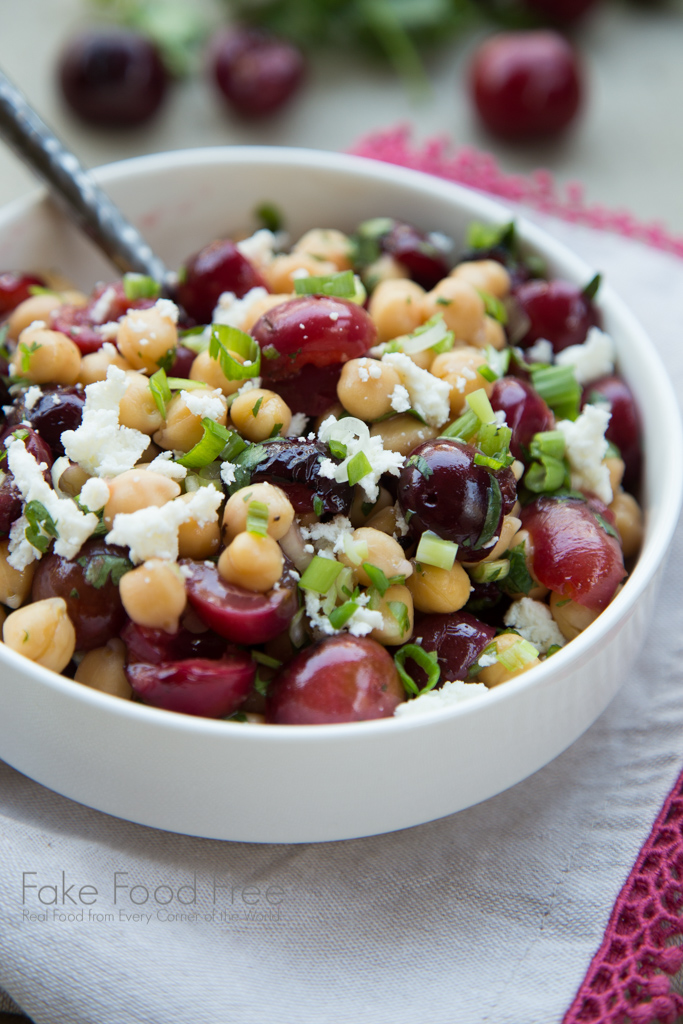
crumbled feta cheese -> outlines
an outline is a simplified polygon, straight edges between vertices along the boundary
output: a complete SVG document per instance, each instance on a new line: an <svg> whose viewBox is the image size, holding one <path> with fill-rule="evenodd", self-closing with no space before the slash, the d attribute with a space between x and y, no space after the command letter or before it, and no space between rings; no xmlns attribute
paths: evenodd
<svg viewBox="0 0 683 1024"><path fill-rule="evenodd" d="M360 362L357 368L358 377L361 382L366 383L369 381L370 377L369 372L366 366Z"/></svg>
<svg viewBox="0 0 683 1024"><path fill-rule="evenodd" d="M291 276L292 280L302 279L310 276L309 270L303 267L299 267L292 272Z"/></svg>
<svg viewBox="0 0 683 1024"><path fill-rule="evenodd" d="M27 410L31 411L43 395L42 389L38 385L33 385L29 387L24 396L24 405Z"/></svg>
<svg viewBox="0 0 683 1024"><path fill-rule="evenodd" d="M150 438L140 431L119 425L119 405L128 385L125 372L114 365L109 365L106 380L88 385L85 390L86 397L81 424L77 429L64 431L60 437L66 454L71 460L80 464L85 471L94 476L115 476L132 468L149 445Z"/></svg>
<svg viewBox="0 0 683 1024"><path fill-rule="evenodd" d="M606 504L610 504L613 497L608 468L603 462L608 449L608 443L604 436L611 416L609 409L602 405L587 404L576 421L561 420L555 426L563 434L565 441L565 452L571 468L571 488L593 493Z"/></svg>
<svg viewBox="0 0 683 1024"><path fill-rule="evenodd" d="M329 313L329 319L336 322L339 318L340 314L336 311L333 311Z"/></svg>
<svg viewBox="0 0 683 1024"><path fill-rule="evenodd" d="M247 259L260 267L268 265L274 259L277 242L275 234L267 229L259 229L251 236L238 242L236 246L239 252Z"/></svg>
<svg viewBox="0 0 683 1024"><path fill-rule="evenodd" d="M385 353L382 357L382 361L393 367L401 377L401 383L409 394L411 406L430 425L440 427L450 418L450 384L416 365L410 357L403 353Z"/></svg>
<svg viewBox="0 0 683 1024"><path fill-rule="evenodd" d="M79 503L89 511L96 512L103 508L108 502L110 495L109 487L105 481L100 478L92 477L86 481L81 490L79 497Z"/></svg>
<svg viewBox="0 0 683 1024"><path fill-rule="evenodd" d="M173 461L173 453L170 451L163 451L144 468L177 481L185 480L187 474L187 468Z"/></svg>
<svg viewBox="0 0 683 1024"><path fill-rule="evenodd" d="M498 662L498 658L496 653L492 653L490 654L483 654L479 656L477 663L480 669L493 666Z"/></svg>
<svg viewBox="0 0 683 1024"><path fill-rule="evenodd" d="M105 347L114 348L110 341L117 337L120 325L117 321L108 321L104 323L96 326L96 332L103 338L107 339L102 347L104 349ZM118 354L117 349L114 353Z"/></svg>
<svg viewBox="0 0 683 1024"><path fill-rule="evenodd" d="M154 506L143 508L131 513L119 513L114 518L112 529L105 538L107 544L115 544L129 548L131 560L136 564L155 558L176 561L178 557L178 532L180 525L192 520L196 521L200 527L217 520L217 511L225 496L210 484L193 492L189 501L183 496L172 500L160 507Z"/></svg>
<svg viewBox="0 0 683 1024"><path fill-rule="evenodd" d="M234 292L225 292L220 295L212 316L212 322L242 329L248 314L255 304L269 293L264 287L259 286L251 289L242 297L238 299Z"/></svg>
<svg viewBox="0 0 683 1024"><path fill-rule="evenodd" d="M261 387L261 377L254 377L246 380L244 384L240 387L236 393L237 395L241 395L249 391Z"/></svg>
<svg viewBox="0 0 683 1024"><path fill-rule="evenodd" d="M528 348L524 353L525 361L531 363L539 363L552 364L553 360L554 352L552 344L549 340L541 338L536 341L534 345Z"/></svg>
<svg viewBox="0 0 683 1024"><path fill-rule="evenodd" d="M305 413L300 412L293 415L286 436L289 437L298 437L303 434L309 418Z"/></svg>
<svg viewBox="0 0 683 1024"><path fill-rule="evenodd" d="M411 407L409 394L406 388L401 384L396 384L392 392L390 398L391 407L398 413L406 412Z"/></svg>
<svg viewBox="0 0 683 1024"><path fill-rule="evenodd" d="M444 710L477 697L482 697L489 692L487 687L481 683L468 683L458 680L445 682L442 687L430 691L415 698L398 705L394 712L395 717L417 716L427 713Z"/></svg>
<svg viewBox="0 0 683 1024"><path fill-rule="evenodd" d="M394 512L396 527L396 529L398 536L403 537L407 536L409 529L408 523L406 521L401 510L398 502L396 502L394 506Z"/></svg>
<svg viewBox="0 0 683 1024"><path fill-rule="evenodd" d="M190 413L200 418L207 418L217 422L225 415L226 403L220 389L211 390L205 389L198 389L190 391L180 390L180 396Z"/></svg>
<svg viewBox="0 0 683 1024"><path fill-rule="evenodd" d="M107 287L91 308L90 313L90 318L94 324L101 324L108 320L112 303L116 298L116 291L114 286Z"/></svg>
<svg viewBox="0 0 683 1024"><path fill-rule="evenodd" d="M348 481L348 465L352 458L362 451L370 464L370 471L358 481L369 501L375 502L379 495L379 480L383 473L398 476L405 460L404 456L389 450L384 450L381 436L371 436L367 424L354 417L346 417L338 421L334 416L329 416L321 425L317 436L325 443L333 439L346 445L347 457L339 464L333 463L331 459L323 459L320 464L319 475L341 482Z"/></svg>
<svg viewBox="0 0 683 1024"><path fill-rule="evenodd" d="M356 600L358 606L342 628L336 630L322 610L323 599L313 591L308 590L304 591L306 612L312 626L329 636L336 635L342 632L348 632L355 636L366 636L376 628L381 629L385 626L382 612L369 610L366 606L370 598L365 594L361 594Z"/></svg>
<svg viewBox="0 0 683 1024"><path fill-rule="evenodd" d="M548 606L542 602L527 597L523 597L512 603L506 612L504 618L505 624L517 630L522 636L536 647L541 654L546 654L549 648L555 645L564 646L566 641L552 615ZM479 665L483 665L480 658Z"/></svg>
<svg viewBox="0 0 683 1024"><path fill-rule="evenodd" d="M615 346L611 336L594 326L590 328L585 341L581 344L571 346L566 348L557 355L555 361L556 365L573 367L575 376L579 384L585 385L613 373L616 354Z"/></svg>
<svg viewBox="0 0 683 1024"><path fill-rule="evenodd" d="M336 515L331 521L324 523L317 522L310 525L300 527L301 536L306 540L312 540L316 551L320 554L328 553L337 554L344 550L346 538L351 538L354 529L349 519L342 515Z"/></svg>
<svg viewBox="0 0 683 1024"><path fill-rule="evenodd" d="M237 465L225 460L221 465L220 474L222 480L226 487L228 487L235 482Z"/></svg>
<svg viewBox="0 0 683 1024"><path fill-rule="evenodd" d="M161 316L163 318L169 320L174 324L177 324L179 317L179 310L177 305L171 300L164 298L159 298L155 303L154 307Z"/></svg>
<svg viewBox="0 0 683 1024"><path fill-rule="evenodd" d="M32 454L27 451L23 441L14 439L7 449L7 463L14 477L14 482L25 504L35 500L42 504L54 522L58 533L54 546L55 553L66 558L74 558L84 542L92 535L98 524L97 515L82 512L71 498L60 498L45 480L41 467ZM33 561L41 557L41 552L34 548L25 537L25 530L30 524L23 514L12 526L10 533L8 563L20 572Z"/></svg>

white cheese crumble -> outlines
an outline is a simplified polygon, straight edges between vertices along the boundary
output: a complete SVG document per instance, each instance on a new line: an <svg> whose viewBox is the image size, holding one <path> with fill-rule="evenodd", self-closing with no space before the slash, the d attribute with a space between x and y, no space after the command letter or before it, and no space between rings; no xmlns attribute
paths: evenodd
<svg viewBox="0 0 683 1024"><path fill-rule="evenodd" d="M445 682L442 687L430 691L415 698L398 705L393 713L397 717L403 717L418 716L422 714L441 711L472 699L489 693L488 689L483 683L468 683L458 680Z"/></svg>
<svg viewBox="0 0 683 1024"><path fill-rule="evenodd" d="M548 606L542 602L527 597L523 597L512 603L506 612L504 618L505 624L517 630L522 636L536 647L541 654L546 654L551 646L564 646L566 641L552 615ZM481 658L478 664L483 667Z"/></svg>
<svg viewBox="0 0 683 1024"><path fill-rule="evenodd" d="M212 316L212 322L242 329L247 317L253 306L269 293L260 285L249 290L242 298L238 299L234 292L225 292L220 295Z"/></svg>
<svg viewBox="0 0 683 1024"><path fill-rule="evenodd" d="M131 513L119 513L114 518L112 529L105 538L106 543L129 547L131 560L136 564L152 559L176 561L178 557L178 529L184 523L194 519L200 527L216 520L218 509L225 496L211 484L192 492L189 502L182 496L172 500L160 507L154 506L143 508Z"/></svg>
<svg viewBox="0 0 683 1024"><path fill-rule="evenodd" d="M478 659L477 663L480 669L493 666L498 663L498 658L496 653L492 653L490 654L482 654Z"/></svg>
<svg viewBox="0 0 683 1024"><path fill-rule="evenodd" d="M365 493L368 501L375 502L379 495L379 479L385 472L398 477L405 460L404 456L389 450L385 451L381 436L371 436L367 424L354 417L346 417L339 421L333 416L329 416L321 425L318 432L318 438L325 443L334 440L346 445L347 457L338 465L330 459L323 459L318 472L321 476L341 482L348 482L348 465L352 458L360 452L364 453L370 465L370 471L358 481Z"/></svg>
<svg viewBox="0 0 683 1024"><path fill-rule="evenodd" d="M565 453L570 466L572 488L594 494L606 504L610 504L613 497L608 468L603 462L608 449L608 443L604 436L612 413L606 406L587 404L576 421L560 420L555 427L563 434L565 441Z"/></svg>
<svg viewBox="0 0 683 1024"><path fill-rule="evenodd" d="M243 256L257 266L267 266L274 258L276 249L278 244L278 240L273 232L267 229L259 229L254 234L247 238L237 242L236 247Z"/></svg>
<svg viewBox="0 0 683 1024"><path fill-rule="evenodd" d="M190 391L180 390L180 396L185 405L192 414L200 418L208 418L216 422L224 416L226 409L226 403L220 389L211 390L205 389L198 389Z"/></svg>
<svg viewBox="0 0 683 1024"><path fill-rule="evenodd" d="M160 298L155 303L153 308L156 309L162 318L169 320L174 324L177 324L179 317L179 310L177 305L171 300L164 298Z"/></svg>
<svg viewBox="0 0 683 1024"><path fill-rule="evenodd" d="M336 515L331 521L324 523L317 522L310 525L300 527L300 532L303 539L313 541L314 549L320 554L328 553L334 555L345 550L347 539L351 539L353 532L353 528L349 519L342 515Z"/></svg>
<svg viewBox="0 0 683 1024"><path fill-rule="evenodd" d="M91 512L96 512L104 508L108 501L110 496L110 492L108 484L100 478L92 477L86 481L81 490L79 497L79 503Z"/></svg>
<svg viewBox="0 0 683 1024"><path fill-rule="evenodd" d="M303 434L309 418L305 413L300 412L293 415L286 436L289 437L298 437Z"/></svg>
<svg viewBox="0 0 683 1024"><path fill-rule="evenodd" d="M411 407L430 425L440 427L450 418L450 384L416 365L410 357L403 353L385 353L382 357L382 361L393 367L397 372L410 398Z"/></svg>
<svg viewBox="0 0 683 1024"><path fill-rule="evenodd" d="M536 341L534 345L525 350L524 357L526 362L552 364L553 362L554 351L551 343L548 339L541 338Z"/></svg>
<svg viewBox="0 0 683 1024"><path fill-rule="evenodd" d="M364 594L355 599L359 606L341 629L335 629L322 610L322 598L313 591L305 590L305 597L306 613L312 625L328 636L336 635L342 632L348 632L354 636L367 636L374 628L381 629L385 626L382 612L369 610L366 605L369 600L368 596Z"/></svg>
<svg viewBox="0 0 683 1024"><path fill-rule="evenodd" d="M187 468L173 461L173 453L170 451L163 451L148 464L144 468L174 480L181 481L185 479L187 475Z"/></svg>
<svg viewBox="0 0 683 1024"><path fill-rule="evenodd" d="M42 389L38 385L33 385L29 387L24 396L24 405L27 410L31 411L43 395Z"/></svg>
<svg viewBox="0 0 683 1024"><path fill-rule="evenodd" d="M556 365L573 367L575 376L579 384L585 385L613 373L616 355L616 350L612 337L595 326L590 328L585 341L581 344L571 346L566 348L557 355L555 361Z"/></svg>
<svg viewBox="0 0 683 1024"><path fill-rule="evenodd" d="M14 440L7 448L7 462L25 504L31 501L36 501L42 504L54 522L58 533L54 546L55 553L66 558L74 558L85 541L92 535L98 524L98 519L95 514L82 512L71 498L60 498L44 479L45 463L38 464L34 456L27 451L23 440ZM25 538L25 529L31 525L23 514L13 524L10 531L8 563L19 571L41 557L41 553Z"/></svg>
<svg viewBox="0 0 683 1024"><path fill-rule="evenodd" d="M110 342L117 337L120 325L118 321L108 321L100 325L96 325L96 331L102 338L107 339L102 347L104 350L107 346L110 348L115 348ZM115 350L116 354L119 355L118 350Z"/></svg>
<svg viewBox="0 0 683 1024"><path fill-rule="evenodd" d="M94 324L102 324L108 319L112 303L116 298L116 289L112 286L108 286L90 309L90 316Z"/></svg>
<svg viewBox="0 0 683 1024"><path fill-rule="evenodd" d="M221 465L220 474L222 480L226 487L228 487L235 482L237 465L225 460Z"/></svg>
<svg viewBox="0 0 683 1024"><path fill-rule="evenodd" d="M261 387L261 377L254 377L246 380L244 384L237 390L236 395L241 395L251 390L256 389Z"/></svg>
<svg viewBox="0 0 683 1024"><path fill-rule="evenodd" d="M411 407L409 394L406 388L401 384L396 384L392 392L390 398L391 407L398 413L406 412Z"/></svg>
<svg viewBox="0 0 683 1024"><path fill-rule="evenodd" d="M77 429L64 431L61 438L66 454L72 461L80 464L85 471L94 476L115 476L132 468L149 445L150 438L140 431L119 425L119 404L129 384L125 372L114 365L109 365L106 380L93 383L84 388L86 397L81 424Z"/></svg>

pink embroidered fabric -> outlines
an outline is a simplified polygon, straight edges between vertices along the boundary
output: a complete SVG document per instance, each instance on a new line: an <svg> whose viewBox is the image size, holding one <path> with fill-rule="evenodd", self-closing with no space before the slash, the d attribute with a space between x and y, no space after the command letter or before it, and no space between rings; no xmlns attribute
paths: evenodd
<svg viewBox="0 0 683 1024"><path fill-rule="evenodd" d="M513 202L525 204L535 209L571 222L623 235L683 257L683 237L673 235L659 222L641 222L627 211L610 209L600 204L591 204L586 201L584 189L580 183L572 182L561 188L548 171L540 169L528 176L507 174L492 155L469 147L454 148L452 141L445 137L433 138L417 149L412 143L410 126L400 125L394 128L373 133L361 139L351 151L355 154L423 171L491 194Z"/></svg>

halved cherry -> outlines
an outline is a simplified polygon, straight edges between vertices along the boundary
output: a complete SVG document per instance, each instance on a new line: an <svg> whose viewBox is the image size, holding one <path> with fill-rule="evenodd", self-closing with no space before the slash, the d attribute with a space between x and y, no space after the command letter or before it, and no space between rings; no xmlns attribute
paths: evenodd
<svg viewBox="0 0 683 1024"><path fill-rule="evenodd" d="M218 661L200 658L151 664L139 662L127 665L126 674L133 691L147 703L155 707L197 716L217 718L232 714L245 699L253 686L256 666L248 652L239 652L227 656Z"/></svg>

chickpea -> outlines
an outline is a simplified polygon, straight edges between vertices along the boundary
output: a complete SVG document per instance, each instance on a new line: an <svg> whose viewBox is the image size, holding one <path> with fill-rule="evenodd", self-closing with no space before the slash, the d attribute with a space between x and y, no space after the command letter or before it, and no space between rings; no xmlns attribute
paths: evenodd
<svg viewBox="0 0 683 1024"><path fill-rule="evenodd" d="M391 366L378 360L364 357L348 361L343 366L337 386L337 395L342 405L350 414L366 421L376 420L392 412L392 395L395 388L401 384L401 379L397 371Z"/></svg>
<svg viewBox="0 0 683 1024"><path fill-rule="evenodd" d="M328 261L334 263L338 271L343 271L351 269L352 265L349 257L351 246L349 237L339 230L315 228L310 230L303 235L293 247L292 251L296 253L305 253L320 261Z"/></svg>
<svg viewBox="0 0 683 1024"><path fill-rule="evenodd" d="M353 545L367 545L367 556L363 555L361 560L379 569L389 578L399 575L408 577L412 574L413 568L411 564L405 557L403 550L398 542L392 537L376 529L369 527L361 527L353 531L352 538ZM355 565L344 550L339 556L339 560L353 569L356 581L365 586L371 585L371 581L361 564Z"/></svg>
<svg viewBox="0 0 683 1024"><path fill-rule="evenodd" d="M378 334L378 342L384 342L412 332L429 317L425 315L423 306L426 294L423 288L417 283L405 278L390 278L379 283L371 295L368 306L368 311L377 328Z"/></svg>
<svg viewBox="0 0 683 1024"><path fill-rule="evenodd" d="M423 350L411 353L406 353L413 363L419 367L428 371L431 371L431 367L434 361L436 354L432 348L424 349Z"/></svg>
<svg viewBox="0 0 683 1024"><path fill-rule="evenodd" d="M41 321L48 327L51 321L51 313L63 304L61 296L54 294L37 294L21 302L12 312L7 322L7 335L9 339L16 340L23 331L36 321Z"/></svg>
<svg viewBox="0 0 683 1024"><path fill-rule="evenodd" d="M408 414L401 414L373 425L370 429L371 436L378 436L382 438L384 448L407 456L412 450L424 441L429 440L437 436L440 431L436 428L422 423L414 417Z"/></svg>
<svg viewBox="0 0 683 1024"><path fill-rule="evenodd" d="M283 294L293 292L296 271L306 270L309 276L325 276L337 273L337 265L329 260L319 260L307 253L299 252L283 255L278 255L268 264L261 268L261 272L271 292Z"/></svg>
<svg viewBox="0 0 683 1024"><path fill-rule="evenodd" d="M83 356L81 360L78 382L85 386L94 382L105 380L109 366L114 365L125 371L131 371L131 367L127 360L118 352L113 345L107 345L96 351Z"/></svg>
<svg viewBox="0 0 683 1024"><path fill-rule="evenodd" d="M341 403L337 402L327 408L324 413L314 420L312 429L317 433L319 430L323 422L331 415L338 419L343 415L345 411Z"/></svg>
<svg viewBox="0 0 683 1024"><path fill-rule="evenodd" d="M110 496L104 508L104 523L111 528L115 515L121 513L129 513L152 506L160 507L180 495L180 485L174 480L152 470L141 468L127 471L109 481Z"/></svg>
<svg viewBox="0 0 683 1024"><path fill-rule="evenodd" d="M568 640L574 639L598 617L599 612L588 608L569 599L563 597L553 591L550 596L549 606L552 614L563 636Z"/></svg>
<svg viewBox="0 0 683 1024"><path fill-rule="evenodd" d="M535 657L519 669L512 671L499 662L480 670L477 676L477 680L484 683L489 688L494 687L524 673L531 668L541 663L539 658ZM492 642L495 646L495 652L499 655L516 645L520 639L517 634L505 633L499 636Z"/></svg>
<svg viewBox="0 0 683 1024"><path fill-rule="evenodd" d="M7 613L4 608L0 607L0 627L3 627L2 626L6 620L7 616Z"/></svg>
<svg viewBox="0 0 683 1024"><path fill-rule="evenodd" d="M269 293L251 303L245 314L244 318L240 326L243 331L249 332L258 320L272 309L286 302L291 301L298 296L292 293L283 293L277 294Z"/></svg>
<svg viewBox="0 0 683 1024"><path fill-rule="evenodd" d="M507 270L502 264L495 260L482 260L466 261L456 266L451 272L451 276L469 283L477 289L502 300L510 293L510 276Z"/></svg>
<svg viewBox="0 0 683 1024"><path fill-rule="evenodd" d="M423 303L424 318L428 319L437 313L441 313L447 326L455 335L456 341L468 343L473 341L482 327L485 314L484 301L474 287L467 282L454 277L447 277L440 281L425 297Z"/></svg>
<svg viewBox="0 0 683 1024"><path fill-rule="evenodd" d="M164 419L156 404L146 376L136 371L127 371L126 376L126 389L119 406L119 420L122 425L139 431L150 436L162 427Z"/></svg>
<svg viewBox="0 0 683 1024"><path fill-rule="evenodd" d="M180 524L178 532L179 558L189 558L200 561L210 558L218 552L221 542L221 534L219 525L217 521L207 521L200 523L192 519ZM192 499L192 493L181 495L182 500L187 503Z"/></svg>
<svg viewBox="0 0 683 1024"><path fill-rule="evenodd" d="M141 626L163 630L169 633L177 632L180 618L187 603L184 580L176 564L158 559L151 559L123 575L119 585L119 592L124 609L133 622Z"/></svg>
<svg viewBox="0 0 683 1024"><path fill-rule="evenodd" d="M228 581L251 591L262 593L269 591L280 578L284 567L284 559L277 541L269 535L263 536L246 532L242 532L236 536L221 554L218 563L218 570L221 576Z"/></svg>
<svg viewBox="0 0 683 1024"><path fill-rule="evenodd" d="M89 297L83 292L77 289L70 287L59 288L59 282L50 285L58 290L63 303L81 307L85 307L90 301Z"/></svg>
<svg viewBox="0 0 683 1024"><path fill-rule="evenodd" d="M234 400L230 409L231 419L236 428L247 440L255 442L264 440L272 435L276 425L280 425L279 434L286 435L291 422L291 411L283 399L276 393L267 389L255 388L245 392Z"/></svg>
<svg viewBox="0 0 683 1024"><path fill-rule="evenodd" d="M415 571L408 581L408 586L413 597L415 608L421 612L440 613L452 613L464 607L470 597L471 587L470 577L461 564L456 561L450 570L415 562Z"/></svg>
<svg viewBox="0 0 683 1024"><path fill-rule="evenodd" d="M619 493L625 470L625 464L621 457L612 457L604 458L603 463L608 468L611 489L614 496Z"/></svg>
<svg viewBox="0 0 683 1024"><path fill-rule="evenodd" d="M3 640L7 646L40 665L60 673L69 664L75 649L76 635L74 627L68 616L66 602L61 598L49 598L29 604L11 613L3 624Z"/></svg>
<svg viewBox="0 0 683 1024"><path fill-rule="evenodd" d="M410 591L406 585L396 584L389 587L380 599L376 610L381 612L384 620L382 628L374 627L369 636L383 645L393 646L408 642L413 634L414 624L414 616L413 599ZM408 617L408 627L403 631L399 621L389 605L393 602L397 602L405 607ZM396 609L400 617L402 609Z"/></svg>
<svg viewBox="0 0 683 1024"><path fill-rule="evenodd" d="M63 469L55 481L55 471L54 466L52 472L53 486L63 492L64 495L74 498L79 495L85 483L90 477L77 463L71 463Z"/></svg>
<svg viewBox="0 0 683 1024"><path fill-rule="evenodd" d="M363 278L365 286L371 291L375 289L380 283L387 280L406 279L410 276L406 267L389 254L382 254L378 259L371 264L367 266L363 272Z"/></svg>
<svg viewBox="0 0 683 1024"><path fill-rule="evenodd" d="M506 344L506 337L504 329L501 323L493 317L487 315L484 318L483 323L479 331L472 336L471 343L481 348L485 348L490 346L497 350L502 350Z"/></svg>
<svg viewBox="0 0 683 1024"><path fill-rule="evenodd" d="M377 501L368 507L367 497L361 487L356 487L354 493L354 497L348 517L355 528L367 525L368 519L385 509L393 506L394 499L388 490L384 487L380 487L379 495Z"/></svg>
<svg viewBox="0 0 683 1024"><path fill-rule="evenodd" d="M515 539L521 527L521 520L514 515L510 514L505 516L501 527L499 539L495 545L482 561L494 561L503 557L510 548L515 546Z"/></svg>
<svg viewBox="0 0 683 1024"><path fill-rule="evenodd" d="M129 311L120 321L116 341L120 351L134 369L141 369L150 374L155 372L164 358L177 347L178 337L176 325L173 320L155 305L147 309Z"/></svg>
<svg viewBox="0 0 683 1024"><path fill-rule="evenodd" d="M12 365L16 374L27 378L36 384L45 384L49 383L70 386L76 383L80 372L81 354L74 342L61 332L38 327L29 327L21 333L17 348L12 358Z"/></svg>
<svg viewBox="0 0 683 1024"><path fill-rule="evenodd" d="M211 357L208 350L199 354L193 362L190 371L190 379L203 382L213 389L220 389L222 393L226 397L234 393L244 384L244 380L240 379L231 380L226 377L218 360ZM244 363L244 357L234 351L229 353L239 363Z"/></svg>
<svg viewBox="0 0 683 1024"><path fill-rule="evenodd" d="M609 507L615 516L616 528L621 540L624 557L631 557L638 552L642 544L644 528L642 512L635 498L630 494L619 489Z"/></svg>
<svg viewBox="0 0 683 1024"><path fill-rule="evenodd" d="M467 396L478 389L483 389L489 397L493 390L493 383L487 380L478 372L478 368L486 363L486 357L480 349L470 346L462 346L436 356L429 370L433 375L448 382L451 388L449 399L451 416L454 419L461 415L465 408Z"/></svg>
<svg viewBox="0 0 683 1024"><path fill-rule="evenodd" d="M92 650L86 653L79 665L74 677L77 682L104 693L124 699L130 699L132 695L132 690L125 673L126 651L124 643L118 639L111 639L106 646Z"/></svg>
<svg viewBox="0 0 683 1024"><path fill-rule="evenodd" d="M294 509L285 492L280 487L264 482L244 487L233 493L227 501L223 515L223 528L225 537L228 542L246 530L249 503L253 501L260 502L268 506L268 517L267 532L274 540L280 540L289 530L294 520Z"/></svg>
<svg viewBox="0 0 683 1024"><path fill-rule="evenodd" d="M191 411L182 392L178 392L173 397L167 407L165 424L153 436L154 441L164 450L180 450L188 453L202 438L204 434L204 429L201 421L203 417L199 414ZM223 411L220 416L212 415L211 419L223 426L227 424L227 403L224 397L217 391L205 393L220 399Z"/></svg>
<svg viewBox="0 0 683 1024"><path fill-rule="evenodd" d="M32 562L22 570L15 569L8 562L9 538L4 538L0 543L0 603L14 609L19 608L30 594L34 574L37 563Z"/></svg>

